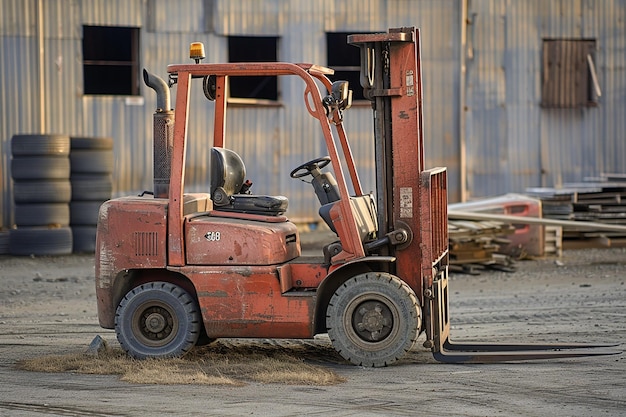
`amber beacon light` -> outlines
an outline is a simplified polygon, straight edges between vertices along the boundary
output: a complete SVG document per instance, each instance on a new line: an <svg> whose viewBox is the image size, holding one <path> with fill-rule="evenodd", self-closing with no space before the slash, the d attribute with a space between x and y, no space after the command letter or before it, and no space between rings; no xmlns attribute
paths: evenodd
<svg viewBox="0 0 626 417"><path fill-rule="evenodd" d="M189 54L190 52L190 58L195 60L196 63L198 63L205 58L205 50L204 46L202 42L194 42L190 44Z"/></svg>

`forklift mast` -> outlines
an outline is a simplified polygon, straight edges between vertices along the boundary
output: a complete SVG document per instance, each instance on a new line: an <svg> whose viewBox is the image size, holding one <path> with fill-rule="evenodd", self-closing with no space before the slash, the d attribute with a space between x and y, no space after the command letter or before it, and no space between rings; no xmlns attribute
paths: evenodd
<svg viewBox="0 0 626 417"><path fill-rule="evenodd" d="M450 338L450 327L448 285L447 173L445 168L425 169L424 148L423 103L419 28L396 28L386 33L349 35L348 43L360 48L361 65L360 82L364 90L364 96L372 102L374 117L376 180L378 212L379 238L384 235L389 237L389 245L380 249L379 254L387 254L396 258L395 267L391 272L400 277L414 290L422 306L424 315L423 329L426 335L424 346L432 350L434 358L442 362L460 363L473 362L477 363L615 354L613 350L595 349L615 346L608 344L591 345L558 343L537 344L453 343Z"/></svg>
<svg viewBox="0 0 626 417"><path fill-rule="evenodd" d="M429 319L434 309L432 293L433 281L438 279L447 286L448 251L447 216L447 173L445 168L425 169L424 154L423 101L419 30L414 28L397 28L381 34L357 34L348 36L348 43L360 48L361 65L360 82L364 90L364 96L372 102L374 118L374 139L379 237L388 236L392 244L382 248L381 255L389 255L396 258L394 274L403 278L416 293L424 308L427 339L432 340L438 333L432 326L433 320ZM448 325L447 311L441 317L443 328Z"/></svg>

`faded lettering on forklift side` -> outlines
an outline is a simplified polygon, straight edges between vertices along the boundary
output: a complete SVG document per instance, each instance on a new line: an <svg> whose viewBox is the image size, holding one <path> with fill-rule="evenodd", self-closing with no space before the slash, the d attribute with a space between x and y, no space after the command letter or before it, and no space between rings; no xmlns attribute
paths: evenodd
<svg viewBox="0 0 626 417"><path fill-rule="evenodd" d="M413 218L413 193L411 187L400 187L400 218Z"/></svg>

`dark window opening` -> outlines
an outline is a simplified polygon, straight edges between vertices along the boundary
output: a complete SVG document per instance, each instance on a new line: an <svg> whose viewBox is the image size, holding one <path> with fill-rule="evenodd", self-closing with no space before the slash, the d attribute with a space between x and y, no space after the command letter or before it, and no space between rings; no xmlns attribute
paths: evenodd
<svg viewBox="0 0 626 417"><path fill-rule="evenodd" d="M569 40L557 39L543 39L543 48L542 99L541 103L542 107L555 108L574 108L586 106L596 106L601 92L596 70L595 59L596 41L581 39Z"/></svg>
<svg viewBox="0 0 626 417"><path fill-rule="evenodd" d="M229 62L233 63L240 62L277 62L277 51L278 37L232 36L228 38L228 46ZM235 98L251 99L278 100L278 82L276 76L251 76L247 77L229 77L229 96Z"/></svg>
<svg viewBox="0 0 626 417"><path fill-rule="evenodd" d="M343 80L348 81L350 88L353 92L353 100L364 100L363 89L360 84L360 48L347 44L347 36L351 34L357 34L354 32L335 32L326 34L327 48L327 66L335 70L335 74L329 77L332 81Z"/></svg>
<svg viewBox="0 0 626 417"><path fill-rule="evenodd" d="M84 95L139 95L139 28L120 27L83 26L83 61Z"/></svg>

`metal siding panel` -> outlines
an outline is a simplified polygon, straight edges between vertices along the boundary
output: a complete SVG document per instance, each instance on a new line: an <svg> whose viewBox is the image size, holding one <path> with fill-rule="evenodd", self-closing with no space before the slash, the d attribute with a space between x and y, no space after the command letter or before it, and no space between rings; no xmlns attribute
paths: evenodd
<svg viewBox="0 0 626 417"><path fill-rule="evenodd" d="M37 36L37 0L1 0L0 27L0 36Z"/></svg>
<svg viewBox="0 0 626 417"><path fill-rule="evenodd" d="M216 34L227 35L255 35L280 36L283 32L283 16L288 6L288 2L277 0L267 0L263 1L253 0L215 0L214 5L215 9L213 26Z"/></svg>
<svg viewBox="0 0 626 417"><path fill-rule="evenodd" d="M596 176L603 171L623 172L625 155L622 134L624 127L623 110L626 98L624 69L624 1L511 1L506 3L504 38L506 42L503 67L506 75L506 112L485 117L490 105L484 99L486 91L495 88L500 83L497 79L488 77L477 78L469 73L468 100L473 111L478 111L483 115L469 114L468 130L480 131L485 137L467 146L480 144L487 154L474 157L474 166L491 165L490 173L478 176L471 170L472 194L478 197L509 192L519 192L530 186L559 186L566 182L580 181L585 177ZM598 108L564 109L540 109L541 43L542 38L584 38L597 40L596 62L603 90ZM473 40L476 55L496 52L500 47L492 42L499 37L494 28L497 24L493 1L472 1L472 10L477 13L477 22L490 22L492 34L481 41ZM501 123L506 125L506 133L489 128ZM504 153L496 151L505 140L508 150ZM497 164L497 160L504 155L506 163ZM498 178L502 180L498 183L493 182Z"/></svg>
<svg viewBox="0 0 626 417"><path fill-rule="evenodd" d="M149 120L149 115L144 106L128 105L124 97L114 96L85 96L81 99L83 104L84 124L81 134L87 136L100 137L104 136L113 138L114 144L113 195L117 196L140 192L144 190L152 190L152 129L148 133L145 128L145 120Z"/></svg>
<svg viewBox="0 0 626 417"><path fill-rule="evenodd" d="M548 1L540 1L534 3L536 12L541 16L541 25L540 32L544 38L582 37L582 13L583 15L582 4L583 0L550 0Z"/></svg>
<svg viewBox="0 0 626 417"><path fill-rule="evenodd" d="M468 107L466 128L468 171L468 193L470 197L500 194L506 185L507 177L502 168L507 162L506 114L505 106L506 87L504 65L505 38L504 2L493 1L473 2L468 13L471 18L469 39L468 43L473 47L473 59L467 62L467 103Z"/></svg>
<svg viewBox="0 0 626 417"><path fill-rule="evenodd" d="M597 43L596 66L599 70L599 76L603 95L600 100L600 106L601 112L597 112L596 122L591 128L591 137L595 138L601 150L602 161L597 163L603 172L615 172L622 173L626 172L626 142L625 138L626 126L626 118L623 113L626 108L626 24L626 0L620 0L611 2L601 2L595 6L599 8L596 19L598 31L602 31Z"/></svg>
<svg viewBox="0 0 626 417"><path fill-rule="evenodd" d="M46 125L49 132L73 135L79 135L81 131L83 118L81 102L83 91L82 60L80 61L82 44L80 39L45 39L45 111Z"/></svg>
<svg viewBox="0 0 626 417"><path fill-rule="evenodd" d="M382 32L388 30L385 26L387 13L386 2L374 0L349 0L343 1L325 0L325 9L324 30L328 32L346 32L350 31L359 32Z"/></svg>
<svg viewBox="0 0 626 417"><path fill-rule="evenodd" d="M508 170L508 180L499 194L513 190L522 190L532 184L538 185L541 180L540 145L539 124L540 110L538 106L540 94L541 72L536 70L541 67L541 54L536 52L541 50L541 38L537 34L537 1L527 2L515 2L508 3L506 13L506 47L504 65L506 76L506 136L509 146L508 163L502 168Z"/></svg>
<svg viewBox="0 0 626 417"><path fill-rule="evenodd" d="M16 133L41 133L39 123L40 118L39 111L38 92L40 87L37 82L38 60L38 50L36 38L30 37L2 37L2 54L0 58L1 71L0 71L2 106L2 129L7 129L3 138L6 139Z"/></svg>
<svg viewBox="0 0 626 417"><path fill-rule="evenodd" d="M1 150L0 159L0 186L2 187L0 195L0 227L10 227L12 223L12 185L10 169L11 147L11 137L16 134L36 134L41 133L38 94L39 88L37 72L38 52L37 41L36 37L12 36L3 36L1 40L2 54L0 54L0 110L0 145Z"/></svg>
<svg viewBox="0 0 626 417"><path fill-rule="evenodd" d="M481 169L471 180L471 194L476 197L508 192L520 192L529 186L562 184L604 172L624 172L626 118L622 116L626 103L626 0L510 0L506 2L490 0L472 0L471 9L478 12L476 24L469 27L475 58L468 63L466 103L470 105L467 120L469 170ZM287 61L326 63L325 31L370 31L405 25L421 27L423 40L424 116L427 166L448 165L451 201L458 192L459 165L460 73L460 0L324 1L301 0L260 2L249 0L204 2L187 0L198 15L200 3L214 6L201 14L214 19L201 25L199 16L185 14L161 21L156 34L141 30L142 65L163 78L168 63L187 61L187 43L198 40L206 42L209 62L224 62L227 56L224 34L281 35L279 59ZM152 115L156 100L152 91L142 87L144 106L128 106L124 97L82 97L82 68L79 30L82 24L144 26L147 0L50 0L45 3L45 67L47 122L50 131L89 136L112 136L115 141L115 193L125 194L152 188ZM281 109L238 109L231 114L232 120L255 125L242 128L238 135L249 132L254 139L243 153L247 159L256 157L257 138L277 137L280 146L273 145L274 157L264 147L259 159L265 165L258 174L251 170L256 190L290 197L289 215L313 220L317 219L317 208L310 204L314 192L309 185L288 178L288 171L304 161L324 154L318 123L302 109L302 85L294 78L280 81ZM7 226L11 203L8 157L10 136L17 133L40 133L36 0L0 0L3 12L0 18L1 52L0 61L0 127L2 134L2 224ZM597 108L550 112L540 109L541 38L585 37L597 40L596 65L603 94ZM191 105L198 116L190 125L190 137L207 137L207 141L190 141L188 186L204 192L212 122L202 115L212 114L213 105L195 90ZM371 110L355 106L346 113L346 125L366 191L371 173ZM264 177L270 163L285 171L269 182ZM470 72L479 63L490 69L479 74ZM156 0L161 14L172 5ZM203 32L214 24L219 35ZM270 121L279 125L268 133L259 129L270 128Z"/></svg>
<svg viewBox="0 0 626 417"><path fill-rule="evenodd" d="M290 200L288 214L293 219L304 221L319 221L317 211L319 207L312 187L304 182L289 178L289 171L307 161L327 154L319 122L308 114L304 106L304 83L297 77L281 77L279 81L280 95L283 106L280 120L283 127L279 165L284 168L284 173L280 175L279 190L278 194L287 196ZM279 54L279 60L295 62L310 62L326 66L326 40L324 28L326 1L311 1L295 0L290 3L285 15Z"/></svg>
<svg viewBox="0 0 626 417"><path fill-rule="evenodd" d="M138 27L143 26L144 18L144 0L81 0L81 20L83 25L121 26Z"/></svg>
<svg viewBox="0 0 626 417"><path fill-rule="evenodd" d="M42 2L43 8L43 16L45 16L44 29L44 36L48 39L73 39L80 38L81 34L80 15L80 5L79 0L47 0Z"/></svg>
<svg viewBox="0 0 626 417"><path fill-rule="evenodd" d="M205 12L204 8L207 3L205 0L179 0L175 5L169 0L148 0L147 5L147 29L152 32L165 33L187 33L192 32L201 33L205 31Z"/></svg>
<svg viewBox="0 0 626 417"><path fill-rule="evenodd" d="M460 32L461 8L458 0L398 0L386 3L387 22L383 24L383 31L388 27L414 26L420 29L422 40L422 70L424 102L424 148L426 167L446 166L448 170L448 191L450 201L457 201L460 197L460 178L461 174L460 157L461 150L460 137L460 85L461 69L459 61L460 49Z"/></svg>
<svg viewBox="0 0 626 417"><path fill-rule="evenodd" d="M247 168L247 176L254 184L251 190L252 194L281 194L279 179L283 175L289 175L290 167L282 166L278 163L282 151L281 146L282 138L280 120L280 114L282 110L280 107L232 107L228 110L225 147L235 150L242 158Z"/></svg>
<svg viewBox="0 0 626 417"><path fill-rule="evenodd" d="M448 196L450 201L457 201L460 197L460 155L461 151L460 136L460 90L461 70L459 61L460 49L459 45L461 12L455 0L446 2L432 2L420 7L415 7L414 15L424 14L416 25L421 28L422 44L422 67L424 90L424 133L425 161L426 167L446 166L448 170Z"/></svg>
<svg viewBox="0 0 626 417"><path fill-rule="evenodd" d="M626 79L624 60L626 49L626 36L623 22L625 17L625 1L578 2L572 10L559 19L550 28L549 35L561 38L583 37L597 40L596 62L603 94L599 101L598 107L575 109L544 110L541 115L541 136L545 176L543 184L550 186L559 186L565 183L582 181L585 177L594 177L603 172L624 172L626 168L623 161L626 157L623 136L625 126L623 114L623 109L626 104ZM562 33L557 32L554 27L561 29Z"/></svg>

